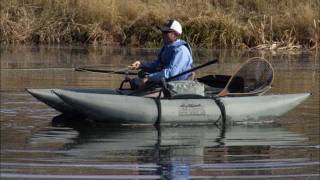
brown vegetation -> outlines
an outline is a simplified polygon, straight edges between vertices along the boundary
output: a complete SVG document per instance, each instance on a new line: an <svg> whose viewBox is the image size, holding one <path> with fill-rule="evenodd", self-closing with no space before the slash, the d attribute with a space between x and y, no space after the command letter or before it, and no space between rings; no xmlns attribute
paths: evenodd
<svg viewBox="0 0 320 180"><path fill-rule="evenodd" d="M182 38L188 40L194 47L217 48L247 48L268 49L285 49L316 48L320 46L320 0L241 0L234 1L216 0L199 0L195 1L183 0L81 0L0 0L0 43L77 43L100 44L114 44L150 47L160 45L161 39L155 26L167 19L176 19L182 22L184 29Z"/></svg>

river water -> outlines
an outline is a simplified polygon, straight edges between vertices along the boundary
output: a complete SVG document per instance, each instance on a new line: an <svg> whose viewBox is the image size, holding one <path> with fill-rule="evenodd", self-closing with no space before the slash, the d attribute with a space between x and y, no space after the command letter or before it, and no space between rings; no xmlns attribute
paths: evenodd
<svg viewBox="0 0 320 180"><path fill-rule="evenodd" d="M109 47L55 46L14 46L1 46L1 175L1 179L319 179L319 151L320 147L319 122L319 55L315 52L266 52L219 50L198 50L194 52L194 60L196 65L219 56L220 63L197 71L197 76L209 74L231 74L250 57L264 57L274 65L275 77L273 87L267 94L279 94L309 92L313 95L296 108L280 118L270 118L261 123L248 123L234 124L225 128L217 126L176 126L157 129L152 126L110 127L106 124L78 121L74 118L72 123L55 123L59 113L33 98L26 92L24 88L46 88L95 87L117 88L124 77L120 75L83 72L75 72L73 68L80 66L97 66L112 69L122 69L135 60L140 59L151 59L156 57L157 49L133 49Z"/></svg>

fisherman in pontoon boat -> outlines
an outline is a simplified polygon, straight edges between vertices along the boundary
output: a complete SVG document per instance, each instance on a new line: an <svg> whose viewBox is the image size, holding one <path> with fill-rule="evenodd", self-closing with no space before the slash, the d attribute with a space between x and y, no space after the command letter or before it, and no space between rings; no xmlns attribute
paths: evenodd
<svg viewBox="0 0 320 180"><path fill-rule="evenodd" d="M139 70L141 69L145 73L138 78L131 80L131 84L135 85L137 89L145 87L146 83L155 82L160 83L162 79L167 79L187 70L191 69L193 61L192 56L192 52L191 48L189 44L183 40L179 39L179 37L182 33L182 26L178 21L174 20L168 20L162 26L158 27L161 31L163 40L163 46L160 51L156 60L150 62L146 62L136 61L128 67L128 68ZM176 80L185 80L190 78L191 72L175 79Z"/></svg>

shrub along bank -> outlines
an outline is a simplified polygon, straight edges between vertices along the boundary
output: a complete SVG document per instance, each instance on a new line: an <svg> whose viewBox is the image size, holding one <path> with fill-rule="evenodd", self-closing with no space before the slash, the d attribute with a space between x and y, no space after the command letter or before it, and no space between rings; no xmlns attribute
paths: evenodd
<svg viewBox="0 0 320 180"><path fill-rule="evenodd" d="M182 38L190 42L192 46L204 48L242 48L273 49L295 49L306 48L311 49L319 47L320 31L320 0L308 0L304 1L296 0L238 0L234 1L216 0L200 0L194 1L182 0L84 0L12 0L8 1L0 1L0 44L17 43L38 43L42 44L73 43L100 44L117 44L130 46L147 47L159 46L161 42L161 37L159 32L155 27L167 19L178 19L183 25L184 31Z"/></svg>

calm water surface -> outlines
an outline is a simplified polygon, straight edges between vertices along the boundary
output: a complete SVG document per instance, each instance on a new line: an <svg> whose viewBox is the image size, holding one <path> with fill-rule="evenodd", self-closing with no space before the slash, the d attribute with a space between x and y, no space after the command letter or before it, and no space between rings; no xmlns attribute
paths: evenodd
<svg viewBox="0 0 320 180"><path fill-rule="evenodd" d="M158 129L149 126L137 127L110 127L106 124L100 124L72 119L72 123L56 123L59 113L38 101L25 92L25 88L58 88L81 87L98 87L117 88L124 77L120 75L80 72L75 72L73 68L79 66L103 66L109 69L122 69L132 62L137 59L151 59L156 57L157 49L133 49L102 47L49 46L41 47L19 46L1 46L1 56L1 179L319 179L319 146L319 57L316 52L290 53L267 53L244 51L206 50L195 51L194 56L196 65L219 56L220 64L214 65L197 72L197 76L220 73L231 74L235 71L237 67L251 57L257 56L267 58L274 65L275 75L274 85L269 94L277 94L311 92L312 96L296 108L280 118L271 118L263 123L249 123L237 124L223 128L215 126L186 126L162 127Z"/></svg>

